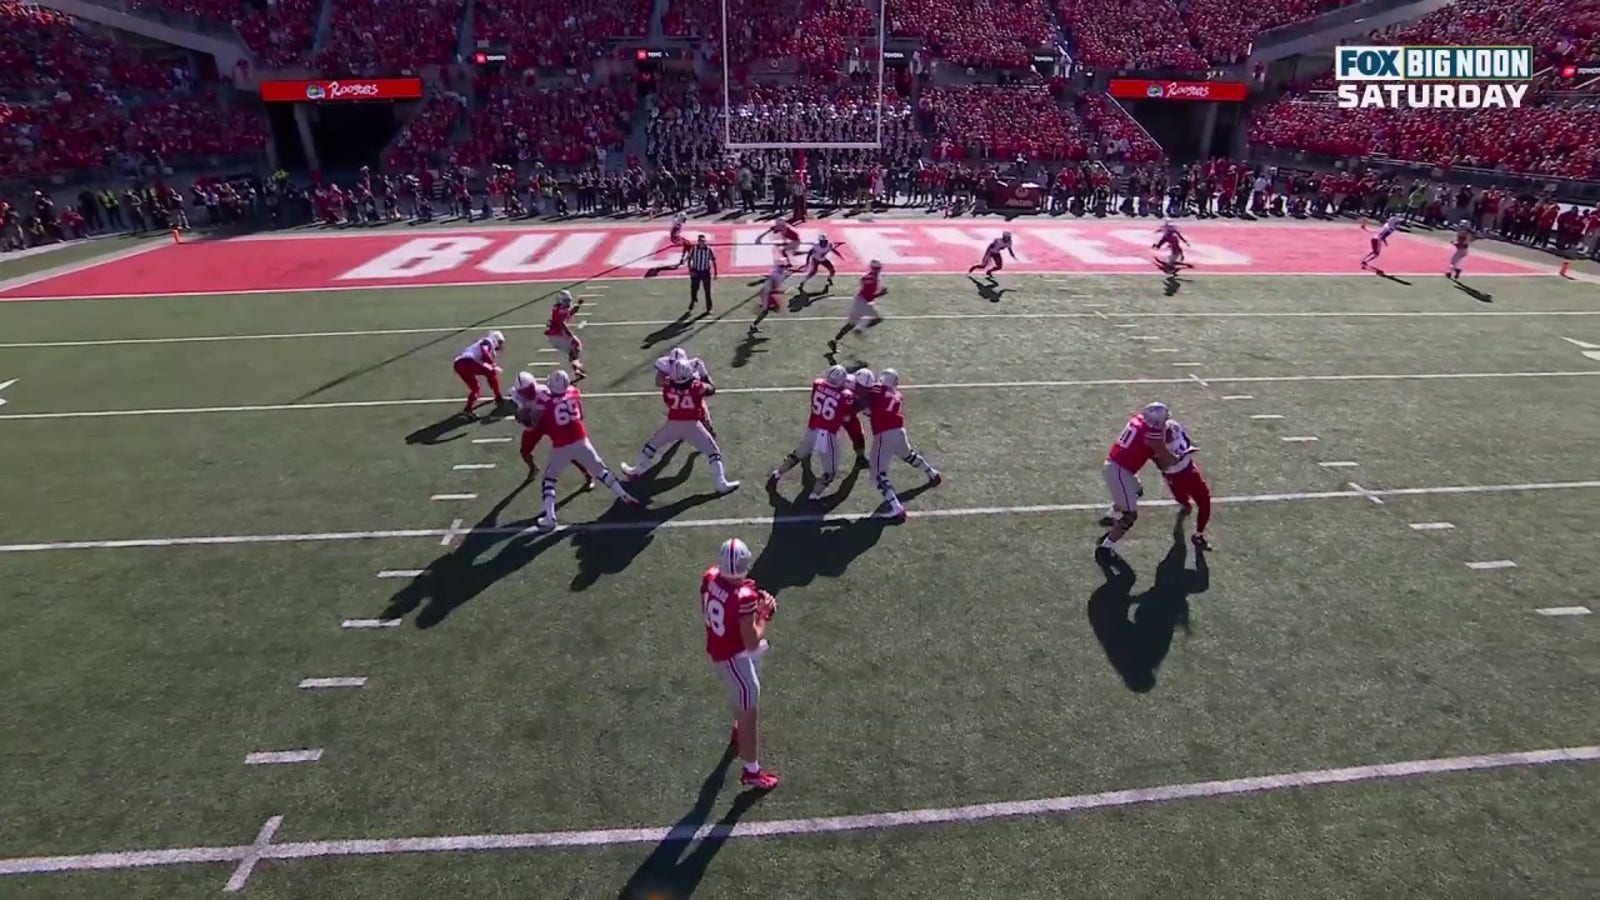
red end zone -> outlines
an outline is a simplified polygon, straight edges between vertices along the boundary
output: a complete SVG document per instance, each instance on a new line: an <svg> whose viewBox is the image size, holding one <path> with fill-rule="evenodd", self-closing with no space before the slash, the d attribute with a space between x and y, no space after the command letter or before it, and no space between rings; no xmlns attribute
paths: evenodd
<svg viewBox="0 0 1600 900"><path fill-rule="evenodd" d="M342 233L252 237L174 245L0 290L0 300L165 296L421 286L450 286L639 277L677 262L678 251L669 249L666 224L643 226L585 226L416 232ZM1359 259L1368 249L1369 235L1352 225L1292 226L1193 223L1184 226L1194 275L1360 275ZM869 259L880 259L889 274L960 274L979 259L985 246L1007 225L951 219L944 222L838 223L800 229L805 241L825 232L842 250L841 274L859 273ZM1154 274L1154 225L1137 221L1013 224L1018 260L1006 259L1006 272L1073 274ZM709 224L688 229L691 235L705 234L716 247L721 273L739 275L768 271L774 249L761 226ZM1442 274L1451 252L1445 244L1397 234L1378 263L1396 276ZM1475 255L1466 260L1467 275L1538 274L1534 265ZM660 275L683 275L682 269L665 269Z"/></svg>

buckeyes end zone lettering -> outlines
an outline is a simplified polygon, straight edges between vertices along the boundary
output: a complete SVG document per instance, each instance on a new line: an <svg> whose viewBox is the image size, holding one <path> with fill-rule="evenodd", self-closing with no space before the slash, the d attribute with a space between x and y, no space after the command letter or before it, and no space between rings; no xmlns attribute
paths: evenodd
<svg viewBox="0 0 1600 900"><path fill-rule="evenodd" d="M1472 109L1521 108L1533 75L1533 49L1529 46L1340 46L1335 53L1338 104L1341 109L1361 108Z"/></svg>

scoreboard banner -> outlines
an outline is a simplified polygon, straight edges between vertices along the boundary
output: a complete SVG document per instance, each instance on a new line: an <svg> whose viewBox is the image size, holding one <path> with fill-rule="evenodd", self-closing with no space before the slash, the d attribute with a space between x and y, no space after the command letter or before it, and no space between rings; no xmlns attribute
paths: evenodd
<svg viewBox="0 0 1600 900"><path fill-rule="evenodd" d="M420 77L395 78L316 80L275 80L261 82L261 94L263 102L336 102L414 100L423 97L423 87Z"/></svg>

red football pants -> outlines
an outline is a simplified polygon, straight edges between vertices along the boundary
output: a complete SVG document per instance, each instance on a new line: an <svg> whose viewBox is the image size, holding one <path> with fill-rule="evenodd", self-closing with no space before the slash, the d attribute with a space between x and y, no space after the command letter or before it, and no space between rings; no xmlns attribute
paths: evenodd
<svg viewBox="0 0 1600 900"><path fill-rule="evenodd" d="M1180 505L1186 508L1193 504L1197 509L1196 532L1205 532L1211 516L1211 494L1209 485L1197 465L1192 465L1187 469L1181 472L1164 476L1173 497Z"/></svg>
<svg viewBox="0 0 1600 900"><path fill-rule="evenodd" d="M501 399L503 395L494 366L468 358L455 360L454 371L468 387L466 407L469 412L481 394L481 390L478 379L483 378L488 384L497 400Z"/></svg>

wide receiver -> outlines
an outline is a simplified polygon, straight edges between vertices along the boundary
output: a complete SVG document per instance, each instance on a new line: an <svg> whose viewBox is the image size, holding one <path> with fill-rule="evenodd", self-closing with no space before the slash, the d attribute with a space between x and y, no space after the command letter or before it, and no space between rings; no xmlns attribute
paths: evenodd
<svg viewBox="0 0 1600 900"><path fill-rule="evenodd" d="M897 522L905 520L906 512L889 479L890 464L897 458L921 470L933 488L942 484L942 476L921 454L911 447L906 433L903 412L903 396L898 389L898 373L892 367L875 376L870 369L862 368L855 373L857 389L872 423L873 439L871 466L875 482L886 504L883 516Z"/></svg>
<svg viewBox="0 0 1600 900"><path fill-rule="evenodd" d="M523 371L518 374L516 384L511 393L511 399L515 409L514 418L524 429L520 439L519 452L528 470L527 479L535 478L539 470L532 455L537 445L546 435L543 421L551 398L548 389L529 372ZM573 464L585 476L584 491L592 490L595 483L594 477L581 461L574 460Z"/></svg>
<svg viewBox="0 0 1600 900"><path fill-rule="evenodd" d="M1095 553L1096 561L1104 568L1122 562L1116 542L1128 533L1137 519L1138 500L1143 492L1137 473L1153 458L1157 447L1163 445L1164 427L1169 417L1168 407L1159 402L1152 402L1131 417L1111 446L1103 466L1103 471L1112 506L1100 523L1109 529L1099 541Z"/></svg>
<svg viewBox="0 0 1600 900"><path fill-rule="evenodd" d="M537 523L539 528L547 531L556 527L556 491L559 474L569 462L582 462L622 502L630 506L640 506L639 501L627 492L598 455L588 437L582 416L581 392L571 382L571 376L563 370L556 370L548 375L546 385L551 398L540 424L550 436L552 447L541 486L543 513Z"/></svg>
<svg viewBox="0 0 1600 900"><path fill-rule="evenodd" d="M839 341L849 334L863 335L865 329L873 328L883 321L875 306L875 300L884 295L887 291L879 286L882 267L881 261L875 259L869 262L869 270L862 278L859 289L852 302L851 312L845 324L828 343L830 351L837 351Z"/></svg>
<svg viewBox="0 0 1600 900"><path fill-rule="evenodd" d="M1459 281L1462 271L1462 264L1468 254L1470 245L1476 237L1475 233L1470 223L1463 220L1452 240L1453 250L1448 269L1445 275L1452 280Z"/></svg>
<svg viewBox="0 0 1600 900"><path fill-rule="evenodd" d="M822 470L809 497L812 502L821 500L823 493L837 475L839 451L838 431L843 425L846 412L856 401L849 382L849 374L843 366L833 364L823 376L813 380L810 398L810 411L807 426L796 446L769 475L767 489L774 493L782 478L815 450L820 451Z"/></svg>
<svg viewBox="0 0 1600 900"><path fill-rule="evenodd" d="M781 255L785 268L791 268L791 256L798 251L800 244L800 236L793 223L778 218L770 228L756 239L756 243L762 243L764 238L769 235L776 235L779 239L778 251Z"/></svg>
<svg viewBox="0 0 1600 900"><path fill-rule="evenodd" d="M718 444L703 424L705 399L715 392L714 386L696 377L692 366L685 358L673 361L672 373L662 389L662 397L667 409L667 420L644 445L634 466L624 464L621 469L626 477L635 478L648 468L660 449L681 441L688 443L707 457L716 493L726 494L738 489L741 482L727 480L722 453Z"/></svg>
<svg viewBox="0 0 1600 900"><path fill-rule="evenodd" d="M1165 245L1169 251L1165 261L1156 260L1168 274L1174 274L1182 268L1192 268L1192 264L1185 263L1183 247L1189 244L1177 226L1169 222L1164 222L1158 233L1158 239L1151 249L1158 249Z"/></svg>
<svg viewBox="0 0 1600 900"><path fill-rule="evenodd" d="M1201 470L1195 456L1199 449L1191 440L1183 424L1169 417L1164 427L1161 445L1155 448L1155 459L1174 499L1180 505L1180 516L1189 516L1192 506L1199 508L1196 529L1190 540L1199 552L1213 549L1205 534L1211 515L1211 496L1210 487Z"/></svg>
<svg viewBox="0 0 1600 900"><path fill-rule="evenodd" d="M680 258L676 265L682 266L693 245L682 233L686 223L686 216L682 213L677 213L672 220L669 236L669 246L680 249Z"/></svg>
<svg viewBox="0 0 1600 900"><path fill-rule="evenodd" d="M496 364L496 355L504 347L505 339L502 332L494 330L460 352L454 361L453 368L456 374L469 387L463 414L470 415L482 393L478 381L481 377L492 390L497 406L503 405L506 401L498 380L501 367Z"/></svg>
<svg viewBox="0 0 1600 900"><path fill-rule="evenodd" d="M1369 265L1378 259L1390 236L1394 234L1400 227L1402 222L1402 216L1395 215L1390 217L1376 234L1370 238L1370 251L1361 259L1361 269L1373 268Z"/></svg>
<svg viewBox="0 0 1600 900"><path fill-rule="evenodd" d="M985 269L984 274L992 279L995 273L1003 269L1002 251L1008 253L1015 262L1016 257L1013 247L1013 239L1011 231L1005 231L1000 237L992 241L987 247L979 264L969 267L968 275L980 269Z"/></svg>
<svg viewBox="0 0 1600 900"><path fill-rule="evenodd" d="M751 323L747 333L752 336L759 331L759 325L770 313L780 311L784 301L784 285L790 270L786 264L776 261L774 266L762 283L759 292L761 308L756 317Z"/></svg>
<svg viewBox="0 0 1600 900"><path fill-rule="evenodd" d="M776 789L781 779L760 767L759 701L761 692L760 660L770 647L764 635L777 608L777 600L748 577L753 555L745 543L735 538L720 545L718 565L709 567L703 574L700 596L702 615L706 630L706 653L730 688L735 721L730 738L743 762L740 784L761 791Z"/></svg>
<svg viewBox="0 0 1600 900"><path fill-rule="evenodd" d="M581 360L582 344L571 328L570 322L582 307L582 301L576 301L570 291L562 290L552 309L545 334L552 347L566 356L573 369L574 381L580 381L587 376Z"/></svg>
<svg viewBox="0 0 1600 900"><path fill-rule="evenodd" d="M797 289L803 291L809 279L821 269L825 270L827 274L824 291L832 285L837 270L828 257L839 255L837 246L830 243L826 235L819 235L807 254L805 262L806 267Z"/></svg>

